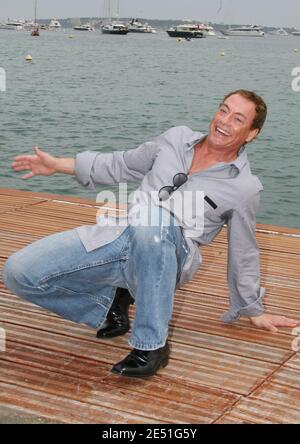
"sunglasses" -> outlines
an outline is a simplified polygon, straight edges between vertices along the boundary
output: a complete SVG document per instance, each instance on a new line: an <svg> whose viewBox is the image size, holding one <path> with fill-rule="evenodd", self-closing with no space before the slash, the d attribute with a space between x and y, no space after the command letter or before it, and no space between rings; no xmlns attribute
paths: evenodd
<svg viewBox="0 0 300 444"><path fill-rule="evenodd" d="M165 186L160 189L158 194L159 198L160 201L164 201L168 199L172 193L185 183L187 182L188 178L188 176L184 173L177 173L173 178L173 186Z"/></svg>
<svg viewBox="0 0 300 444"><path fill-rule="evenodd" d="M184 173L177 173L173 178L173 186L165 186L160 189L158 195L160 201L164 201L168 199L174 191L176 191L178 188L186 183L188 179L188 175ZM214 210L218 207L208 196L205 196L204 199Z"/></svg>

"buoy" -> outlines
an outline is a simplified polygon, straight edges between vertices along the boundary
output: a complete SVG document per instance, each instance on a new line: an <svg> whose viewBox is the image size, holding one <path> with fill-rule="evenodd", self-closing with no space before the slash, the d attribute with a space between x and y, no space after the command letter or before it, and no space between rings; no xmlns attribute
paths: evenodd
<svg viewBox="0 0 300 444"><path fill-rule="evenodd" d="M69 35L69 38L72 39L74 38L74 35Z"/></svg>
<svg viewBox="0 0 300 444"><path fill-rule="evenodd" d="M32 61L33 59L31 55L27 55L25 59L27 61Z"/></svg>
<svg viewBox="0 0 300 444"><path fill-rule="evenodd" d="M225 52L220 52L222 53L219 55L224 56L226 55Z"/></svg>
<svg viewBox="0 0 300 444"><path fill-rule="evenodd" d="M299 51L296 47L294 50L295 53L298 53Z"/></svg>
<svg viewBox="0 0 300 444"><path fill-rule="evenodd" d="M183 41L183 40L184 39L180 38L175 39L178 41L176 42L180 42L179 43Z"/></svg>

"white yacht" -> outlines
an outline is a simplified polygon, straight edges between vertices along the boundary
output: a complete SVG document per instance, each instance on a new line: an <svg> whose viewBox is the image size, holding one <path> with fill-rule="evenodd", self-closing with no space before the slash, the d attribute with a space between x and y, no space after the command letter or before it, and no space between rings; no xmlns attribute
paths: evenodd
<svg viewBox="0 0 300 444"><path fill-rule="evenodd" d="M279 28L269 33L272 35L281 36L287 36L289 35L287 31L283 28Z"/></svg>
<svg viewBox="0 0 300 444"><path fill-rule="evenodd" d="M202 23L196 26L200 27L199 28L204 34L204 36L208 37L212 37L216 36L216 33L213 27L207 24L204 24Z"/></svg>
<svg viewBox="0 0 300 444"><path fill-rule="evenodd" d="M29 30L35 29L39 27L38 23L37 23L33 20L29 21L25 21L24 25L24 29Z"/></svg>
<svg viewBox="0 0 300 444"><path fill-rule="evenodd" d="M86 24L74 26L74 28L73 29L77 31L95 31L94 27L92 27L92 25L90 23L86 23Z"/></svg>
<svg viewBox="0 0 300 444"><path fill-rule="evenodd" d="M101 30L103 34L108 34L125 35L129 32L128 28L124 23L113 21L115 22L110 22L106 24L104 24L101 28Z"/></svg>
<svg viewBox="0 0 300 444"><path fill-rule="evenodd" d="M132 20L128 25L128 30L129 32L140 33L156 33L156 30L147 23L144 23L144 24L138 21L138 19L132 19Z"/></svg>
<svg viewBox="0 0 300 444"><path fill-rule="evenodd" d="M49 25L49 30L55 30L53 31L61 30L61 25L59 21L55 19L52 19Z"/></svg>
<svg viewBox="0 0 300 444"><path fill-rule="evenodd" d="M261 27L262 26L254 25L248 25L250 26L245 26L229 28L221 32L225 35L230 36L235 36L256 37L263 37L265 34Z"/></svg>
<svg viewBox="0 0 300 444"><path fill-rule="evenodd" d="M176 26L175 26L168 29L167 32L170 37L183 38L202 38L206 36L204 30L200 28L200 25L190 24L184 24Z"/></svg>
<svg viewBox="0 0 300 444"><path fill-rule="evenodd" d="M25 28L25 21L23 20L12 20L8 19L7 23L3 24L0 25L0 29L11 30L24 30Z"/></svg>

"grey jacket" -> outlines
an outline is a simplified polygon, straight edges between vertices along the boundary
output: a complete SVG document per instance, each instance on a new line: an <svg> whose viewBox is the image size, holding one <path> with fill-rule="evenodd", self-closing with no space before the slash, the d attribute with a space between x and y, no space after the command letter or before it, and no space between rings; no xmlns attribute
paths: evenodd
<svg viewBox="0 0 300 444"><path fill-rule="evenodd" d="M182 219L181 224L189 253L182 270L178 287L189 281L201 265L201 256L199 246L209 244L227 223L228 237L228 285L230 293L230 309L221 317L224 322L233 322L243 316L256 316L263 313L262 301L265 289L260 287L259 252L255 236L256 214L259 205L260 193L263 189L262 184L256 176L252 175L245 148L242 147L236 160L229 163L223 162L189 176L187 182L179 188L181 192L201 190L215 205L204 202L204 227L198 232L190 229L190 224ZM102 153L88 151L77 154L75 164L75 174L79 183L90 189L95 189L95 184L114 184L122 182L141 182L137 192L152 193L157 192L164 186L173 184L173 178L176 173L188 173L192 163L195 145L206 136L183 126L170 129L163 134L133 150ZM77 228L79 236L87 251L91 251L116 239L127 226L100 226L96 224Z"/></svg>

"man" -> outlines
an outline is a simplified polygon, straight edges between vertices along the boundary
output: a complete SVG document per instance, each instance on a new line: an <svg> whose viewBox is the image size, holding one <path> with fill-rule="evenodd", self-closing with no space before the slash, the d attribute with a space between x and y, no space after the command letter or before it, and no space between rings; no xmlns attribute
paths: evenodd
<svg viewBox="0 0 300 444"><path fill-rule="evenodd" d="M35 155L18 155L12 165L15 171L30 170L23 178L28 179L38 175L51 175L55 173L75 174L78 181L85 187L93 189L96 183L110 184L133 181L141 182L138 192L147 196L151 193L156 199L153 214L156 224L136 225L129 221L123 226L116 224L87 226L50 236L40 240L11 256L5 264L3 278L7 287L17 294L68 319L97 328L102 327L107 317L108 326L99 330L98 336L115 336L128 330L128 308L130 297L128 290L135 300L135 317L129 343L133 348L127 357L112 367L115 374L136 377L150 376L169 363L168 324L172 315L173 300L175 289L192 278L201 263L199 245L210 243L226 223L228 234L228 281L230 293L230 309L223 317L224 322L233 322L243 316L249 317L254 325L276 333L278 327L295 327L298 321L264 313L262 302L264 291L259 284L259 254L255 236L256 215L262 184L251 172L245 146L257 137L266 119L267 108L263 100L253 92L240 90L226 95L210 124L208 136L184 127L176 127L133 150L103 154L88 151L77 155L76 159L56 158L36 148ZM173 196L198 190L204 191L204 227L194 228L183 216L178 224L177 214L168 212L163 204ZM122 318L118 327L118 312ZM139 210L144 211L144 206L140 205ZM113 304L116 289L118 294Z"/></svg>

